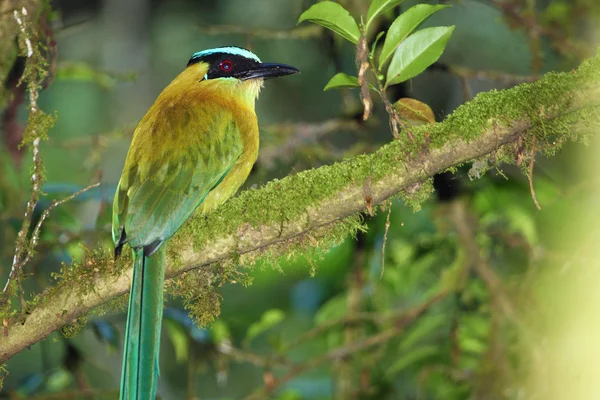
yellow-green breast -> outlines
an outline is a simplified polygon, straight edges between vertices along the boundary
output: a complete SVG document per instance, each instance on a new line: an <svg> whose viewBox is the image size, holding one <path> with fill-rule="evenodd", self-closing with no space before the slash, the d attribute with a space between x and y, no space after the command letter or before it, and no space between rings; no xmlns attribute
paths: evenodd
<svg viewBox="0 0 600 400"><path fill-rule="evenodd" d="M201 62L184 70L158 97L136 129L117 191L113 208L113 237L116 243L124 226L128 241L132 247L146 246L156 241L164 241L170 237L196 208L202 212L208 212L224 202L235 193L247 178L258 155L259 139L258 124L254 109L254 102L262 85L261 81L240 81L233 79L222 79L203 81L205 66Z"/></svg>

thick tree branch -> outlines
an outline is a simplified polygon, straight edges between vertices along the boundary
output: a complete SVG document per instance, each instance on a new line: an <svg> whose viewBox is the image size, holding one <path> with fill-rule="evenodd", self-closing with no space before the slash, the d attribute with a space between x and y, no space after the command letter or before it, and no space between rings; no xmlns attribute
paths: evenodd
<svg viewBox="0 0 600 400"><path fill-rule="evenodd" d="M288 253L295 242L310 248L319 244L327 246L357 226L350 219L366 208L365 195L366 190L374 206L396 195L418 196L430 188L428 181L434 174L469 161L478 160L478 165L494 162L515 162L514 145L519 138L529 150L532 138L537 137L537 150L552 152L568 140L576 140L600 126L600 55L584 64L576 71L560 74L549 74L537 82L525 84L509 90L483 94L458 109L442 123L413 128L414 141L394 141L372 154L360 156L329 166L303 172L269 184L260 189L246 191L208 216L196 215L168 243L168 279L186 272L193 274L202 273L211 264L232 261L248 265L255 257L263 255L274 256ZM0 363L96 307L128 292L130 283L130 268L120 268L112 261L110 248L92 254L80 265L72 267L75 277L64 274L65 278L39 296L23 324L13 317L7 322L0 344Z"/></svg>

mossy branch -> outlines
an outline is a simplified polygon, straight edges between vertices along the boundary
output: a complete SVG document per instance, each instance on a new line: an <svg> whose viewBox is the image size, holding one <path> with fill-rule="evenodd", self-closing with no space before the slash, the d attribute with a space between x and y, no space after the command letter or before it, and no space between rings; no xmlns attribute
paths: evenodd
<svg viewBox="0 0 600 400"><path fill-rule="evenodd" d="M368 199L373 206L399 194L415 208L431 191L431 177L437 173L474 160L474 176L483 167L500 163L520 163L527 174L527 164L520 161L531 156L532 142L535 136L538 150L551 156L568 140L582 140L600 126L600 55L583 63L578 70L568 73L548 74L539 81L525 84L505 91L484 93L459 108L442 123L411 128L415 140L397 140L372 153L268 183L265 187L244 192L208 216L196 215L169 242L167 277L186 276L192 278L188 282L201 283L200 288L182 284L180 277L174 286L189 299L214 305L215 298L210 291L218 283L226 279L238 265L250 266L257 257L276 257L288 255L300 248L329 247L360 227L358 213L366 209ZM23 324L15 317L7 318L0 342L0 363L64 326L80 320L91 310L127 293L131 279L128 259L126 255L115 264L111 248L88 253L82 262L63 269L55 285L36 297ZM206 309L191 309L201 322L209 320L214 310Z"/></svg>
<svg viewBox="0 0 600 400"><path fill-rule="evenodd" d="M20 32L20 26L15 22L14 15L14 10L20 10L24 7L28 10L29 14L35 19L44 5L44 1L38 0L2 0L0 3L0 81L4 82L11 68L13 62L17 56L17 48L15 45L15 40Z"/></svg>

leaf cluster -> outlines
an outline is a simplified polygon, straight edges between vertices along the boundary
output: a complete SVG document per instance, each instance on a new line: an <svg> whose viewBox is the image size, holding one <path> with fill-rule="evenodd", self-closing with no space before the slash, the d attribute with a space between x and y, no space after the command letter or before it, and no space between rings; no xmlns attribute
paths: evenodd
<svg viewBox="0 0 600 400"><path fill-rule="evenodd" d="M393 22L387 32L378 32L369 47L368 60L379 84L383 89L406 81L418 75L440 58L454 30L454 26L433 27L417 30L422 23L435 13L450 6L440 5L417 4L400 14ZM312 6L299 17L299 22L309 21L331 30L343 38L358 46L362 40L373 35L371 29L377 19L399 5L404 0L372 0L366 16L361 16L361 22L357 23L354 17L340 4L330 1L323 1ZM359 78L343 73L338 73L325 85L325 90L336 88L351 88L360 87ZM378 46L380 38L385 35L383 46ZM370 85L371 90L379 91L376 86Z"/></svg>

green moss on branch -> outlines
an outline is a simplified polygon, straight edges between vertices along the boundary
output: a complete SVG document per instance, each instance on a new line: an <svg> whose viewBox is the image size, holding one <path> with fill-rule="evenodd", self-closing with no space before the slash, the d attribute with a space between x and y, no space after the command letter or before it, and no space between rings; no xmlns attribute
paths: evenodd
<svg viewBox="0 0 600 400"><path fill-rule="evenodd" d="M392 142L371 154L358 156L333 165L307 171L267 184L263 188L245 191L209 216L193 216L169 242L167 277L182 276L170 284L173 292L183 295L195 317L201 322L208 322L219 311L214 285L234 276L238 262L248 266L259 257L273 260L282 255L297 254L319 247L325 249L362 227L357 213L365 210L368 196L372 206L399 195L411 200L415 208L431 192L427 182L434 174L473 160L516 163L515 146L529 150L533 137L537 137L538 149L550 154L568 140L584 140L591 129L600 126L600 55L573 72L547 75L538 82L521 85L509 90L482 94L459 108L442 123L413 128L414 142L406 140ZM57 285L42 294L23 325L10 318L6 335L0 343L0 362L47 336L52 332L84 315L92 309L127 293L130 283L130 270L125 258L115 265L109 249L87 254L84 262L63 270ZM214 283L206 287L198 289L199 281Z"/></svg>

